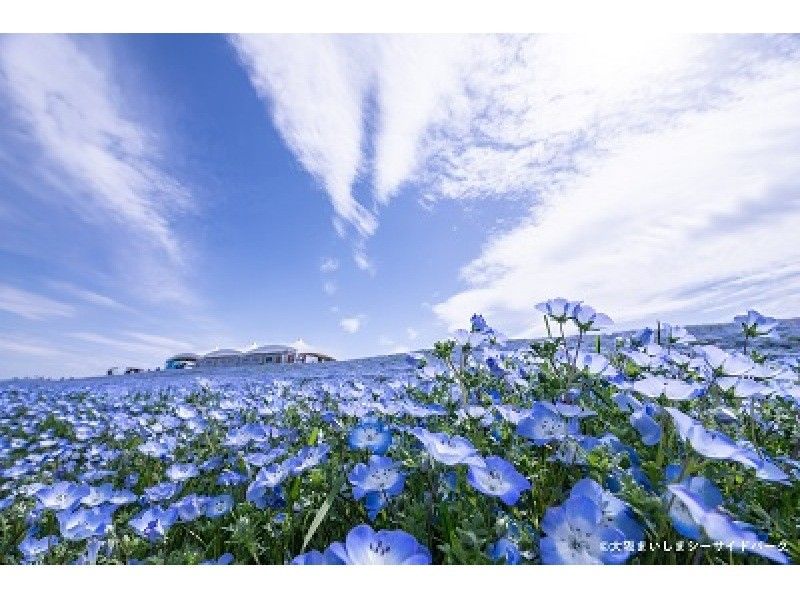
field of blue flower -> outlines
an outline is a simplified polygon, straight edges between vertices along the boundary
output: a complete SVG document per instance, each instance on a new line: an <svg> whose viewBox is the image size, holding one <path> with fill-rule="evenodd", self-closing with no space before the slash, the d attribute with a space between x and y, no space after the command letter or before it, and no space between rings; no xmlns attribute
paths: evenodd
<svg viewBox="0 0 800 598"><path fill-rule="evenodd" d="M555 299L539 304L549 337L528 344L510 343L476 314L470 326L428 352L408 355L408 366L367 374L355 367L215 370L80 381L11 381L0 384L0 563L197 564L492 564L747 564L800 561L800 369L795 358L777 359L755 350L753 342L776 331L777 322L752 311L736 319L739 351L701 343L683 327L664 324L602 344L594 333L611 321L584 303Z"/></svg>

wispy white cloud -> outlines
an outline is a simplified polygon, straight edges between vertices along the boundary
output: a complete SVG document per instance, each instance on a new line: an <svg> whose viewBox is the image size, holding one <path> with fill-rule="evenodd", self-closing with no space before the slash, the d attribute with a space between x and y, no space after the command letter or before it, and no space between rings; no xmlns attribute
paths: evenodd
<svg viewBox="0 0 800 598"><path fill-rule="evenodd" d="M460 85L461 66L470 55L460 36L368 35L246 35L231 38L257 92L269 103L274 123L289 147L308 171L319 179L330 197L337 218L353 226L359 235L368 236L375 232L377 225L374 204L387 201L410 176L420 162L420 138L433 122L446 116L454 107L448 99ZM360 202L354 197L354 184L363 177L368 178L375 195ZM365 256L356 254L357 264L364 269ZM337 231L344 235L344 228L337 223Z"/></svg>
<svg viewBox="0 0 800 598"><path fill-rule="evenodd" d="M340 326L346 333L351 334L358 332L361 328L365 321L365 317L363 315L351 316L353 317L342 318L340 321Z"/></svg>
<svg viewBox="0 0 800 598"><path fill-rule="evenodd" d="M751 36L707 36L635 34L623 35L601 33L588 35L485 36L471 39L475 55L467 74L460 104L464 107L430 133L424 141L427 162L420 176L427 184L426 194L431 198L474 199L535 198L558 190L592 168L596 160L616 151L631 136L674 126L683 114L713 111L735 98L740 82L768 74L770 70L797 58L797 41L787 37Z"/></svg>
<svg viewBox="0 0 800 598"><path fill-rule="evenodd" d="M42 320L54 317L69 317L74 315L75 309L72 305L62 302L34 293L0 283L0 311L6 311L30 320Z"/></svg>
<svg viewBox="0 0 800 598"><path fill-rule="evenodd" d="M35 180L42 198L53 197L62 206L71 208L87 223L123 227L126 251L118 253L128 257L125 270L134 272L139 279L153 284L148 298L176 300L185 299L188 293L181 285L176 269L184 263L185 250L173 230L172 219L177 214L191 209L191 198L187 189L170 174L164 155L163 141L149 124L132 115L130 89L121 89L113 76L114 60L99 40L58 35L10 35L0 39L0 88L7 99L18 140L36 149L29 153L33 158L25 164L24 172Z"/></svg>
<svg viewBox="0 0 800 598"><path fill-rule="evenodd" d="M0 350L11 353L35 357L57 357L63 355L63 352L49 344L40 342L29 338L21 338L17 335L0 335Z"/></svg>
<svg viewBox="0 0 800 598"><path fill-rule="evenodd" d="M88 303L102 307L126 311L129 311L131 308L110 297L65 281L60 281L54 280L48 282L49 286L54 289L71 295Z"/></svg>
<svg viewBox="0 0 800 598"><path fill-rule="evenodd" d="M160 362L167 354L192 350L192 345L183 341L158 335L133 331L126 332L118 336L112 336L107 334L89 331L78 331L67 333L69 338L85 343L109 347L118 350L122 355L139 357L143 362Z"/></svg>
<svg viewBox="0 0 800 598"><path fill-rule="evenodd" d="M489 240L481 255L462 269L466 289L433 307L447 326L462 326L474 309L487 311L514 332L530 333L532 303L550 294L573 294L631 321L648 319L656 312L707 319L752 303L787 314L796 295L798 246L789 241L797 214L796 161L800 42L789 36L598 35L365 36L253 37L235 39L256 88L272 105L275 124L306 168L322 180L335 206L355 203L353 188L372 189L360 202L370 206L370 226L338 207L336 212L362 233L353 250L357 267L374 273L362 238L374 232L377 209L408 183L418 185L422 201L516 199L529 216ZM757 281L764 271L783 273L783 287ZM710 303L720 308L699 314Z"/></svg>
<svg viewBox="0 0 800 598"><path fill-rule="evenodd" d="M326 294L330 296L334 295L337 291L337 286L334 282L330 281L326 281L323 285L323 289Z"/></svg>
<svg viewBox="0 0 800 598"><path fill-rule="evenodd" d="M126 332L126 336L146 345L154 347L163 348L170 351L189 351L193 348L191 344L181 340L154 334L140 332L134 331Z"/></svg>
<svg viewBox="0 0 800 598"><path fill-rule="evenodd" d="M777 315L796 315L800 286L800 245L793 240L800 221L800 155L800 77L796 49L764 39L760 54L747 45L753 41L742 37L737 47L715 47L715 52L729 53L730 62L721 67L700 61L710 71L696 74L696 63L670 65L667 74L655 81L653 105L663 109L652 112L636 100L631 106L622 98L616 99L619 115L610 110L589 150L582 147L568 154L581 167L568 176L550 177L524 165L514 165L513 179L537 181L540 201L524 222L488 241L481 255L464 267L461 274L467 288L434 306L434 311L451 327L463 326L473 311L483 311L510 334L529 335L539 328L532 304L553 294L586 300L625 323L639 324L658 316L694 322L727 319L733 312L752 306ZM620 89L636 98L649 93L627 79ZM500 171L491 169L481 183L489 185ZM567 131L576 138L584 125L570 125ZM535 111L522 114L535 119Z"/></svg>
<svg viewBox="0 0 800 598"><path fill-rule="evenodd" d="M277 128L305 168L321 182L330 197L336 216L353 225L360 234L368 235L374 232L376 224L373 214L353 198L352 187L362 162L362 107L370 73L359 64L350 60L345 43L333 36L285 35L236 36L231 39L248 70L253 86L260 95L271 103L272 116Z"/></svg>

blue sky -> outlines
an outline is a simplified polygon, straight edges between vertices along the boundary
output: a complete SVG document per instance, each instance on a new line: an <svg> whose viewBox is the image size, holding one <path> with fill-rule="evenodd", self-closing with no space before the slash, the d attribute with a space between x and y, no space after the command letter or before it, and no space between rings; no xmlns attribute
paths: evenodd
<svg viewBox="0 0 800 598"><path fill-rule="evenodd" d="M344 358L423 348L479 311L514 337L539 333L533 303L554 295L586 300L625 327L665 318L684 323L726 320L749 306L780 317L797 315L800 286L800 73L800 41L793 37L749 36L142 36L0 36L0 375L89 375L115 365L159 366L170 353L281 341L314 347Z"/></svg>

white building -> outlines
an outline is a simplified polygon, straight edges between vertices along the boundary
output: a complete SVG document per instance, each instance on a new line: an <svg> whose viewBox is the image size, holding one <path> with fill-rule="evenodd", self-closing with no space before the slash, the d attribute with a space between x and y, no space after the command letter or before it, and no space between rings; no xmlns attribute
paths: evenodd
<svg viewBox="0 0 800 598"><path fill-rule="evenodd" d="M285 345L263 345L252 348L243 354L241 364L294 363L297 355L297 350L292 347Z"/></svg>
<svg viewBox="0 0 800 598"><path fill-rule="evenodd" d="M199 360L200 356L194 353L180 353L166 360L165 369L188 369L196 367Z"/></svg>
<svg viewBox="0 0 800 598"><path fill-rule="evenodd" d="M244 354L240 351L233 349L218 349L201 356L198 362L198 366L202 367L207 366L231 366L240 365L242 358Z"/></svg>
<svg viewBox="0 0 800 598"><path fill-rule="evenodd" d="M166 360L166 369L186 369L196 367L210 367L297 363L332 361L333 358L322 353L312 352L300 352L292 346L276 344L259 346L254 343L251 348L241 351L234 349L217 349L203 355L199 355L191 353L183 353L173 356Z"/></svg>

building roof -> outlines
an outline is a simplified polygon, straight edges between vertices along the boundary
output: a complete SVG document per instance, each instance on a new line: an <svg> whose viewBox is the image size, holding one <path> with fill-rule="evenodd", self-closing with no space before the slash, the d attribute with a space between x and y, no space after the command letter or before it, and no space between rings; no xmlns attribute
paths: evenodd
<svg viewBox="0 0 800 598"><path fill-rule="evenodd" d="M296 349L290 346L284 345L274 344L276 345L264 345L253 348L247 351L247 354L264 354L287 353L296 353Z"/></svg>
<svg viewBox="0 0 800 598"><path fill-rule="evenodd" d="M212 357L218 357L239 356L243 354L239 351L234 349L219 349L210 352L204 355L205 358Z"/></svg>
<svg viewBox="0 0 800 598"><path fill-rule="evenodd" d="M168 359L170 360L196 360L200 358L197 354L188 352L186 353L179 353Z"/></svg>

